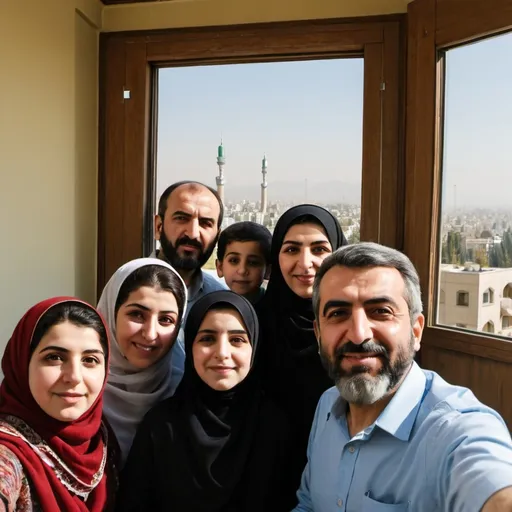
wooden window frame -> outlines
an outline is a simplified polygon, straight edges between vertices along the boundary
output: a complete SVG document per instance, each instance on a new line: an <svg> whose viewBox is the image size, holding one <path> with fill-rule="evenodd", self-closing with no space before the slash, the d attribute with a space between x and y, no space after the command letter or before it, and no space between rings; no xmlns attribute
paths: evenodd
<svg viewBox="0 0 512 512"><path fill-rule="evenodd" d="M444 67L439 55L443 50L488 36L501 33L512 29L512 0L414 0L408 7L408 41L407 94L405 206L404 249L417 267L422 284L426 323L423 338L423 354L433 354L434 349L446 350L505 363L512 363L512 343L503 339L475 332L461 331L451 327L437 325L435 321L439 263L441 170L443 146L442 134ZM465 374L461 379L465 385L472 378Z"/></svg>
<svg viewBox="0 0 512 512"><path fill-rule="evenodd" d="M373 240L401 249L403 245L404 161L403 157L405 122L405 15L393 15L354 19L337 19L215 27L192 28L130 33L103 33L100 39L100 120L98 254L98 293L115 270L126 261L147 254L152 246L155 180L155 139L157 86L152 70L163 65L181 66L249 62L262 62L358 56L364 57L363 151L361 221L361 240ZM129 91L130 99L123 99L123 91Z"/></svg>

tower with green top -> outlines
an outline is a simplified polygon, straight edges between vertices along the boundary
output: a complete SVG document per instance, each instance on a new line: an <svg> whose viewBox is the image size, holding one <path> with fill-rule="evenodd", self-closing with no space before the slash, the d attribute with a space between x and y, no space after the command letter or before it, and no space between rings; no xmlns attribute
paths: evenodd
<svg viewBox="0 0 512 512"><path fill-rule="evenodd" d="M261 195L261 199L260 212L265 214L267 210L267 189L268 185L266 177L267 173L267 160L265 154L262 161L262 168L261 172L262 172Z"/></svg>
<svg viewBox="0 0 512 512"><path fill-rule="evenodd" d="M217 191L223 203L224 201L224 186L225 182L224 175L225 155L224 150L222 139L221 138L221 142L218 147L217 156L217 162L219 173L216 179Z"/></svg>

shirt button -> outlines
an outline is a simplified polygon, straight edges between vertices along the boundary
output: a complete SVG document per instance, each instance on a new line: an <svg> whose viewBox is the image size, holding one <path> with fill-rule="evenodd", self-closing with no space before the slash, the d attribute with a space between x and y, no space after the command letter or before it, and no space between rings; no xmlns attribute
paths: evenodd
<svg viewBox="0 0 512 512"><path fill-rule="evenodd" d="M355 448L352 446L349 447L349 452L352 453L356 452L355 451Z"/></svg>
<svg viewBox="0 0 512 512"><path fill-rule="evenodd" d="M343 503L342 499L338 499L337 501L337 505L338 507L342 507Z"/></svg>

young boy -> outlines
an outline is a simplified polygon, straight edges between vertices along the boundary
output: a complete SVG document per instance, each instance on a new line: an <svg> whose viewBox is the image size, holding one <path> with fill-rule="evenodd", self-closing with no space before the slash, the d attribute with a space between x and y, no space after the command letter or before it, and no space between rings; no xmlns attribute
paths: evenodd
<svg viewBox="0 0 512 512"><path fill-rule="evenodd" d="M227 285L232 291L245 297L254 304L263 296L265 289L261 286L264 279L268 278L272 235L266 227L254 222L245 221L233 224L224 229L221 233L218 241L216 267L218 276L224 278Z"/></svg>

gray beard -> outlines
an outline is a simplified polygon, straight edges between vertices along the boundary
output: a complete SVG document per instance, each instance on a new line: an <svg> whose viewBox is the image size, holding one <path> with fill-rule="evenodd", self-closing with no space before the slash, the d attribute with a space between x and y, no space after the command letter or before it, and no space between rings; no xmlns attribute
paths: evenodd
<svg viewBox="0 0 512 512"><path fill-rule="evenodd" d="M336 354L334 363L324 351L319 340L321 360L330 377L334 382L342 398L349 403L357 405L370 405L380 400L396 387L402 378L409 369L414 359L414 336L412 332L408 348L399 350L395 361L391 363L386 349L383 355L383 366L379 373L375 376L370 375L367 371L356 371L347 376L341 368L341 358ZM381 350L385 350L381 345Z"/></svg>
<svg viewBox="0 0 512 512"><path fill-rule="evenodd" d="M380 374L374 377L366 375L361 373L350 377L342 377L336 382L336 386L343 399L349 403L357 405L370 405L382 399L391 390L391 377L387 374Z"/></svg>

